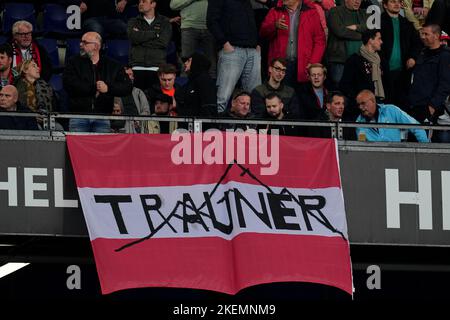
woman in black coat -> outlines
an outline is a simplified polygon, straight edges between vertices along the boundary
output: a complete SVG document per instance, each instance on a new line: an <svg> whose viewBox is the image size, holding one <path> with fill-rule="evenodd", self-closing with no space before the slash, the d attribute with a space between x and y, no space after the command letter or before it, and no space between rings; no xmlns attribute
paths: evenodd
<svg viewBox="0 0 450 320"><path fill-rule="evenodd" d="M217 98L215 81L210 76L208 72L209 71L210 63L207 57L200 53L194 53L193 55L185 59L185 71L188 75L188 80L183 88L184 96L182 106L180 106L179 115L182 116L209 117L217 117Z"/></svg>

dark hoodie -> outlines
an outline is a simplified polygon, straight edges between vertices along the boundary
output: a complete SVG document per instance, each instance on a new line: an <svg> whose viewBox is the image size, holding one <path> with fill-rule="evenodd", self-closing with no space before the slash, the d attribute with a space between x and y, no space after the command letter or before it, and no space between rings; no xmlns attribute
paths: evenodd
<svg viewBox="0 0 450 320"><path fill-rule="evenodd" d="M210 77L208 72L210 65L210 63L207 57L200 53L195 53L189 58L192 58L191 68L188 74L188 81L183 88L184 96L184 102L179 108L179 115L184 116L213 117L217 117L217 98L215 81Z"/></svg>

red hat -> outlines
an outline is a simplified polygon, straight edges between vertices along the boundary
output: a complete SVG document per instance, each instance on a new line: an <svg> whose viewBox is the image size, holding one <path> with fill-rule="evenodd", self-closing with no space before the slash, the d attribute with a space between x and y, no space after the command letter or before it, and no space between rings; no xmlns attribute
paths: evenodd
<svg viewBox="0 0 450 320"><path fill-rule="evenodd" d="M450 40L450 37L446 32L442 31L441 33L440 40Z"/></svg>

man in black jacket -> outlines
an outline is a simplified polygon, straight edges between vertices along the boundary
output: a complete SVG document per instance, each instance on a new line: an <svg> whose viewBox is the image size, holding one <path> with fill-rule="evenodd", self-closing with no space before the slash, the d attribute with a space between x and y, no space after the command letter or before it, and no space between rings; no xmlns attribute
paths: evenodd
<svg viewBox="0 0 450 320"><path fill-rule="evenodd" d="M385 10L381 15L381 33L383 41L381 54L388 63L388 71L385 77L386 81L386 95L388 98L386 102L391 103L407 111L407 95L410 87L411 71L415 64L418 56L422 47L420 40L419 35L411 22L400 15L401 4L401 0L383 0L383 5Z"/></svg>
<svg viewBox="0 0 450 320"><path fill-rule="evenodd" d="M421 39L425 47L419 56L413 71L413 80L409 96L409 100L413 117L421 123L428 122L443 124L449 122L450 112L446 107L446 100L450 93L450 49L440 45L440 36L441 30L438 25L433 24L431 25L424 25L421 31ZM448 132L439 130L434 132L432 141L439 142L450 142L450 135Z"/></svg>
<svg viewBox="0 0 450 320"><path fill-rule="evenodd" d="M347 59L344 69L344 73L339 84L339 89L346 95L349 100L348 107L345 111L347 116L348 114L351 119L355 119L360 113L356 103L356 97L359 92L365 89L369 90L375 93L377 101L383 101L386 97L384 89L385 77L387 70L387 64L383 57L378 54L381 48L382 43L380 30L374 29L369 29L362 34L362 40L363 44L360 48L359 52L352 55Z"/></svg>
<svg viewBox="0 0 450 320"><path fill-rule="evenodd" d="M172 34L172 28L168 18L156 13L157 4L157 0L141 0L139 3L139 15L133 18L128 21L127 33L131 44L129 61L135 75L134 85L142 90L146 90L158 83L157 71L160 65L166 63L167 50Z"/></svg>
<svg viewBox="0 0 450 320"><path fill-rule="evenodd" d="M12 85L5 85L0 91L0 129L15 130L38 130L37 122L35 117L2 116L1 112L29 112L29 109L21 105L18 101L18 92L16 88Z"/></svg>
<svg viewBox="0 0 450 320"><path fill-rule="evenodd" d="M426 24L438 24L441 28L444 31L448 34L450 34L450 0L434 0L434 1L426 19Z"/></svg>
<svg viewBox="0 0 450 320"><path fill-rule="evenodd" d="M260 48L258 44L258 32L253 11L250 0L209 0L207 14L207 27L214 37L220 50L218 59L217 74L217 98L218 112L221 113L225 111L229 100L236 85L240 78L243 90L250 92L261 83L261 61Z"/></svg>
<svg viewBox="0 0 450 320"><path fill-rule="evenodd" d="M132 88L132 84L125 72L121 64L104 55L100 55L100 51L102 40L99 34L95 32L88 32L84 34L80 43L80 54L72 57L66 66L63 76L63 83L69 97L69 109L71 112L82 113L111 114L113 109L114 101L114 97L122 97L131 94ZM75 119L71 119L69 125L70 131L93 132L110 132L110 125L109 120Z"/></svg>

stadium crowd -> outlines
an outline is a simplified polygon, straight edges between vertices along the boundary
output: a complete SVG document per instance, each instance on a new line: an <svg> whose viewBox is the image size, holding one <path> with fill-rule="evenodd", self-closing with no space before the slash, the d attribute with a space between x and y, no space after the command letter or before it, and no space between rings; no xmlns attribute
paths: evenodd
<svg viewBox="0 0 450 320"><path fill-rule="evenodd" d="M450 50L447 46L450 16L450 0L256 0L89 0L77 1L64 0L60 1L32 1L32 16L11 15L9 4L0 5L4 35L0 38L0 129L22 129L43 130L42 117L49 112L67 112L85 114L242 119L255 119L297 121L319 121L402 124L450 125ZM67 123L61 121L56 129L76 132L169 133L184 124L149 120L135 121L73 118ZM345 129L343 138L371 141L387 141L450 142L450 130L435 130L358 127ZM299 127L292 125L254 125L250 121L244 124L221 124L220 129L258 129L268 132L277 128L281 134L320 137L331 137L330 128ZM81 14L81 29L61 32L48 27L52 18L51 8L65 8L74 4ZM5 111L38 113L42 115L31 119L1 114ZM15 1L23 13L30 1ZM68 48L74 39L77 44L75 50ZM125 57L117 55L121 50L126 52ZM48 47L48 43L55 43L57 48Z"/></svg>

